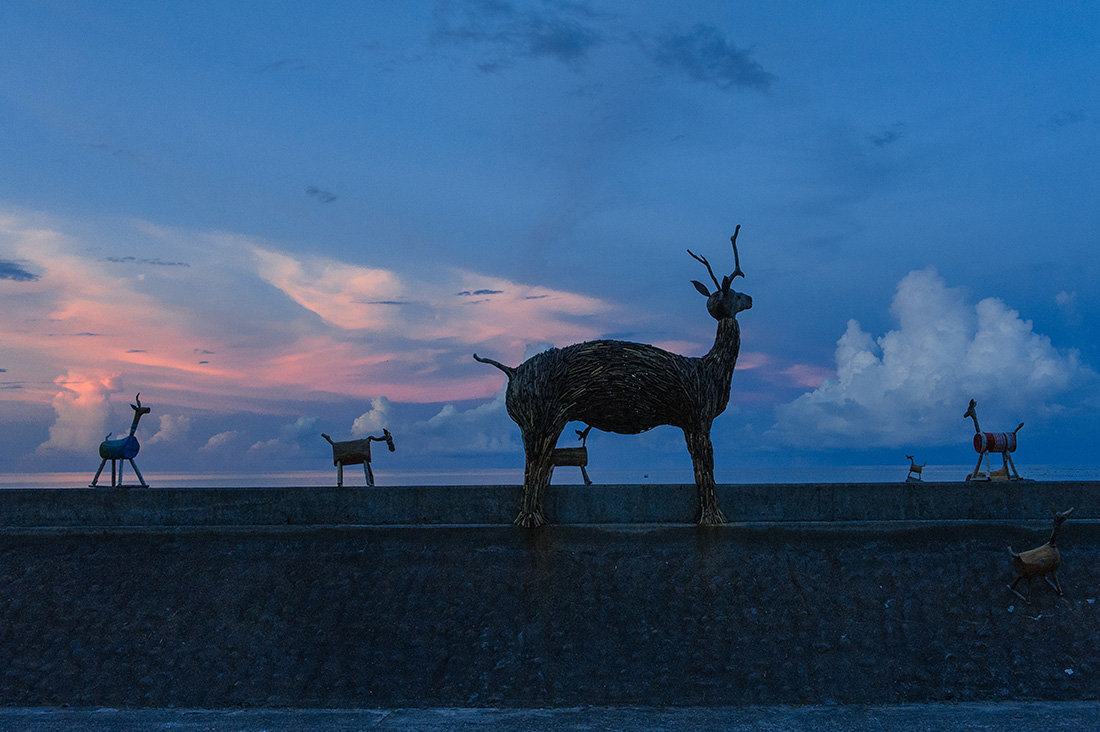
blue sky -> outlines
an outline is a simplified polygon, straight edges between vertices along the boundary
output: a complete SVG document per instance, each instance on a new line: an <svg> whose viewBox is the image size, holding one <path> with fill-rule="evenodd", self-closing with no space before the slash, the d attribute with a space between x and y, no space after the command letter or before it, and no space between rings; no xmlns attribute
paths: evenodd
<svg viewBox="0 0 1100 732"><path fill-rule="evenodd" d="M743 289L755 305L740 316L743 340L729 408L714 426L718 478L735 481L741 466L893 464L912 452L933 463L970 464L968 401L977 398L983 430L1009 430L1023 420L1017 463L1096 464L1091 435L1097 422L1100 207L1100 4L962 3L867 7L867 3L591 2L213 3L15 2L0 6L0 423L0 472L89 469L102 436L128 428L134 393L154 409L140 426L142 471L247 471L324 468L331 455L321 431L340 439L391 429L399 451L384 458L394 469L455 471L522 466L519 432L502 408L503 375L471 358L473 351L513 365L544 347L603 337L635 340L698 356L714 341L714 324L689 280L707 278L686 247L730 270L728 238L739 223ZM640 436L592 435L592 467L691 467L679 431L665 428Z"/></svg>

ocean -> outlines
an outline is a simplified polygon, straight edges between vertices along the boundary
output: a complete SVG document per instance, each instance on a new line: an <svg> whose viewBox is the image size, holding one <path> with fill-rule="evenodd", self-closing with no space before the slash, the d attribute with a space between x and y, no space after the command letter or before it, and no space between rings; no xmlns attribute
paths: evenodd
<svg viewBox="0 0 1100 732"><path fill-rule="evenodd" d="M806 466L730 467L717 469L715 477L719 484L848 483L903 482L907 477L908 465L884 466ZM257 473L194 473L142 471L145 478L152 488L273 487L302 487L336 485L336 470L326 469ZM423 485L520 485L523 480L522 468L459 472L451 471L389 471L380 465L374 472L377 487ZM693 484L691 465L682 468L649 470L635 469L605 470L590 466L587 471L596 484ZM0 473L0 489L25 488L45 488L58 489L87 487L95 471L78 472ZM1100 481L1100 466L1064 466L1018 465L1021 477L1041 481ZM927 465L921 474L924 482L962 482L974 465ZM560 466L554 473L554 484L581 483L580 469ZM365 481L362 470L358 466L345 469L344 486L363 486ZM128 485L133 483L134 475L128 468L123 476ZM110 485L110 475L108 471L100 480L100 485Z"/></svg>

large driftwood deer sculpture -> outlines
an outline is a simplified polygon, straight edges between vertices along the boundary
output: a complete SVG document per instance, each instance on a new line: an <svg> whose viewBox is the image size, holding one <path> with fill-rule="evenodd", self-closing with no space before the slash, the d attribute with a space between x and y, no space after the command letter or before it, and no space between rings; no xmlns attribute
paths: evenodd
<svg viewBox="0 0 1100 732"><path fill-rule="evenodd" d="M107 460L111 460L112 468L111 487L123 487L122 474L123 460L129 461L142 487L148 486L133 460L140 450L140 445L135 435L138 424L142 416L151 412L151 408L142 406L140 400L140 393L135 398L136 404L130 404L135 414L127 437L111 440L109 432L99 447L99 453L102 459L101 463L89 487L96 487Z"/></svg>
<svg viewBox="0 0 1100 732"><path fill-rule="evenodd" d="M731 381L740 347L740 331L736 314L752 307L752 297L732 290L731 283L741 272L736 244L739 225L731 238L735 263L734 271L719 282L706 258L687 252L706 267L714 284L714 292L697 280L692 285L707 298L707 310L718 323L714 344L704 357L687 357L649 345L612 340L599 340L546 350L513 368L474 354L475 360L495 366L507 375L506 409L521 430L526 459L522 503L515 523L532 528L546 523L542 499L553 470L553 450L562 431L568 422L579 421L606 432L635 435L664 424L682 428L693 465L699 505L697 519L700 524L719 524L725 521L718 504L713 472L713 450L710 435L712 421L726 409L730 394Z"/></svg>

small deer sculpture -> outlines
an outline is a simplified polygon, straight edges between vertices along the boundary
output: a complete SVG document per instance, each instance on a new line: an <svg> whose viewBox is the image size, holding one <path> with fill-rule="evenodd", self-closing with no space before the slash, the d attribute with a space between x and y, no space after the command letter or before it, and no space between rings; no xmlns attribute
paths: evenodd
<svg viewBox="0 0 1100 732"><path fill-rule="evenodd" d="M698 497L698 524L719 524L726 521L719 507L713 473L713 448L710 436L712 422L727 406L741 339L736 314L752 307L752 298L730 288L735 277L744 275L740 268L736 243L740 225L731 238L735 268L719 282L706 258L687 251L690 256L705 266L714 284L714 292L697 280L691 282L706 299L708 312L718 323L714 344L704 357L689 357L648 345L614 340L596 340L541 352L514 368L474 354L475 360L495 366L507 376L506 409L521 430L526 459L521 507L515 523L529 528L546 524L542 498L553 471L553 450L566 423L578 420L599 430L623 434L638 434L663 424L682 428L692 461Z"/></svg>
<svg viewBox="0 0 1100 732"><path fill-rule="evenodd" d="M927 463L919 465L915 464L915 460L913 455L909 455L905 456L910 460L910 465L906 480L908 482L915 482L923 480L921 476L923 468Z"/></svg>
<svg viewBox="0 0 1100 732"><path fill-rule="evenodd" d="M96 487L99 479L107 460L111 460L112 468L111 487L123 487L122 474L123 460L129 461L142 487L148 486L133 460L141 449L135 434L139 422L142 416L151 412L151 408L142 406L140 400L140 393L135 398L136 404L131 403L131 407L134 411L134 417L127 437L111 441L109 432L99 447L99 454L102 460L93 480L88 487ZM116 462L117 464L117 482L116 479Z"/></svg>
<svg viewBox="0 0 1100 732"><path fill-rule="evenodd" d="M581 443L581 447L567 447L555 448L551 457L551 467L576 466L580 468L585 485L593 485L587 473L586 468L588 461L588 455L586 445L586 439L592 428L589 424L584 430L575 430Z"/></svg>
<svg viewBox="0 0 1100 732"><path fill-rule="evenodd" d="M1009 546L1009 551L1017 577L1008 589L1027 603L1031 605L1032 581L1041 576L1060 598L1064 595L1056 574L1061 564L1060 554L1056 541L1060 527L1075 509L1071 508L1063 512L1054 512L1054 523L1052 533L1048 542L1036 548L1016 554ZM1016 587L1022 579L1028 579L1028 593L1026 597L1017 591Z"/></svg>
<svg viewBox="0 0 1100 732"><path fill-rule="evenodd" d="M1006 433L981 432L976 414L976 401L971 398L968 408L963 417L972 418L976 434L973 441L974 449L979 455L977 463L973 472L967 476L966 481L977 480L1006 481L1010 479L1009 472L1011 466L1012 480L1021 480L1010 454L1016 450L1017 444L1017 433L1025 425L1022 421L1013 432ZM992 451L1001 453L1003 461L1003 467L995 471L991 469L989 455ZM986 462L987 474L979 473L983 458Z"/></svg>
<svg viewBox="0 0 1100 732"><path fill-rule="evenodd" d="M371 487L375 485L373 473L370 466L371 460L370 441L384 441L391 452L396 451L392 436L387 429L383 429L383 437L369 436L363 439L338 442L334 442L329 435L322 433L322 437L329 442L333 449L333 462L337 469L337 486L342 488L343 480L343 469L345 465L352 465L363 464L367 485Z"/></svg>

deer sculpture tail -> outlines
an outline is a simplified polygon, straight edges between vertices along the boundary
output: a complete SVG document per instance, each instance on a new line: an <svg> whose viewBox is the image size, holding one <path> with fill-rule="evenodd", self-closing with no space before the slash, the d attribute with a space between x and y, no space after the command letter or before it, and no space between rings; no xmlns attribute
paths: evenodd
<svg viewBox="0 0 1100 732"><path fill-rule="evenodd" d="M516 373L516 368L504 365L494 360L480 357L475 352L473 358L482 363L486 363L494 366L503 372L511 379Z"/></svg>

